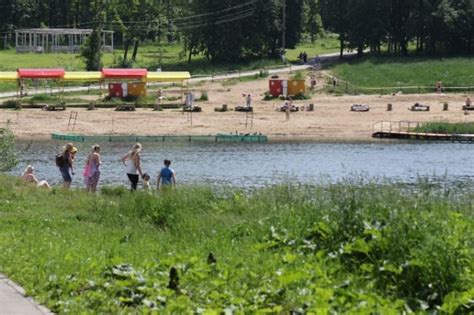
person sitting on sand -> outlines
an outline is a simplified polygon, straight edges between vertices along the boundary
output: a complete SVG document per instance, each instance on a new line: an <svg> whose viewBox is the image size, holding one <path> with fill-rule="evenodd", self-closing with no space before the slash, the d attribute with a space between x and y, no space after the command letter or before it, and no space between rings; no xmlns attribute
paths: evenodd
<svg viewBox="0 0 474 315"><path fill-rule="evenodd" d="M35 175L34 172L34 168L30 165L28 165L23 173L21 177L22 181L26 183L32 183L36 184L37 187L41 187L50 189L51 187L47 181L43 180L44 181L39 181Z"/></svg>
<svg viewBox="0 0 474 315"><path fill-rule="evenodd" d="M465 100L465 105L469 107L471 106L471 101L470 97L467 97L466 102Z"/></svg>

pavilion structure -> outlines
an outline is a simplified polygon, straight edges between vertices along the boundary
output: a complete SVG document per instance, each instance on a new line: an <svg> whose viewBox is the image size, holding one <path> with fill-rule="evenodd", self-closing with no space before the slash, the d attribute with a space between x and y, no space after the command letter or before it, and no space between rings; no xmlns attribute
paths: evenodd
<svg viewBox="0 0 474 315"><path fill-rule="evenodd" d="M190 72L152 72L145 69L112 69L104 68L100 71L90 72L65 71L64 69L17 69L17 71L0 72L0 82L17 82L17 98L21 99L24 95L25 90L31 82L42 80L51 81L55 81L60 97L64 93L64 82L94 82L100 84L101 91L104 83L117 82L123 83L126 82L133 82L146 84L144 92L146 96L146 88L149 83L162 83L166 82L181 83L181 98L182 102L185 85L191 77Z"/></svg>
<svg viewBox="0 0 474 315"><path fill-rule="evenodd" d="M39 53L79 53L81 47L92 32L92 29L82 29L38 28L32 29L21 29L15 31L16 53L23 53L30 52ZM114 32L109 30L102 30L102 47L105 52L113 52L114 46Z"/></svg>

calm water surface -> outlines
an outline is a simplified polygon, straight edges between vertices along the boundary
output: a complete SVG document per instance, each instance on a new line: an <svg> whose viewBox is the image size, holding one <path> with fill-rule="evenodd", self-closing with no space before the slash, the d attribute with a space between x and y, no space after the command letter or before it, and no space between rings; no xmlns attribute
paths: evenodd
<svg viewBox="0 0 474 315"><path fill-rule="evenodd" d="M457 143L395 143L349 144L306 143L278 144L204 144L182 143L145 143L142 155L143 170L151 174L154 179L165 158L172 160L172 168L175 169L179 183L194 184L228 185L242 187L256 187L281 183L324 183L359 177L381 180L385 179L411 183L421 178L432 181L454 185L469 185L474 182L474 169L472 165L473 145ZM61 180L60 174L54 164L54 156L63 143L52 142L22 142L17 144L20 162L11 174L20 174L27 164L33 165L39 178L48 180L51 184L58 184ZM101 145L103 162L101 184L114 185L127 185L128 181L125 174L125 169L119 160L131 147L133 143L106 143ZM74 186L82 186L82 171L90 144L77 144L79 151L76 166L77 172L73 182Z"/></svg>

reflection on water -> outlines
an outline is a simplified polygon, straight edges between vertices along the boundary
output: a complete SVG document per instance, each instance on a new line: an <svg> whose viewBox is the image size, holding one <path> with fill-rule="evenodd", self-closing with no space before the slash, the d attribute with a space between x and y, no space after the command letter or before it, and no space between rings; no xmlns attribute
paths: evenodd
<svg viewBox="0 0 474 315"><path fill-rule="evenodd" d="M474 179L474 171L472 167L473 144L450 143L340 144L314 143L278 144L237 144L145 143L142 155L143 171L155 175L160 168L164 159L171 159L177 175L178 183L190 184L231 185L241 187L255 187L288 182L295 183L324 183L357 177L376 179L386 179L410 183L416 181L420 178L442 182L457 186L470 185ZM11 174L19 174L27 164L33 164L39 177L57 185L62 179L54 163L54 156L63 143L51 142L17 143L20 163ZM101 184L126 185L127 181L124 168L119 159L131 148L132 143L101 143L103 162ZM78 186L82 185L82 171L90 144L77 144L79 151L76 166L76 176L72 185Z"/></svg>

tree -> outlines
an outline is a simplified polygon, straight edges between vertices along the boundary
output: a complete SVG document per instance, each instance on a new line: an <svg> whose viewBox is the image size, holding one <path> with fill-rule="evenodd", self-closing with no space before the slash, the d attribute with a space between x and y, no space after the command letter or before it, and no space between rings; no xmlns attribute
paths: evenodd
<svg viewBox="0 0 474 315"><path fill-rule="evenodd" d="M90 36L89 36L81 49L81 56L85 59L86 65L86 71L98 71L102 68L102 64L101 59L102 54L100 46L101 46L101 39L100 32L95 28Z"/></svg>
<svg viewBox="0 0 474 315"><path fill-rule="evenodd" d="M308 33L310 37L311 42L314 43L317 37L324 35L324 28L321 15L321 9L319 5L319 0L304 0L304 31Z"/></svg>
<svg viewBox="0 0 474 315"><path fill-rule="evenodd" d="M285 43L287 48L294 49L300 41L303 30L303 24L304 20L303 9L304 0L293 0L290 4L287 0L286 9L286 30L285 35L286 39Z"/></svg>

